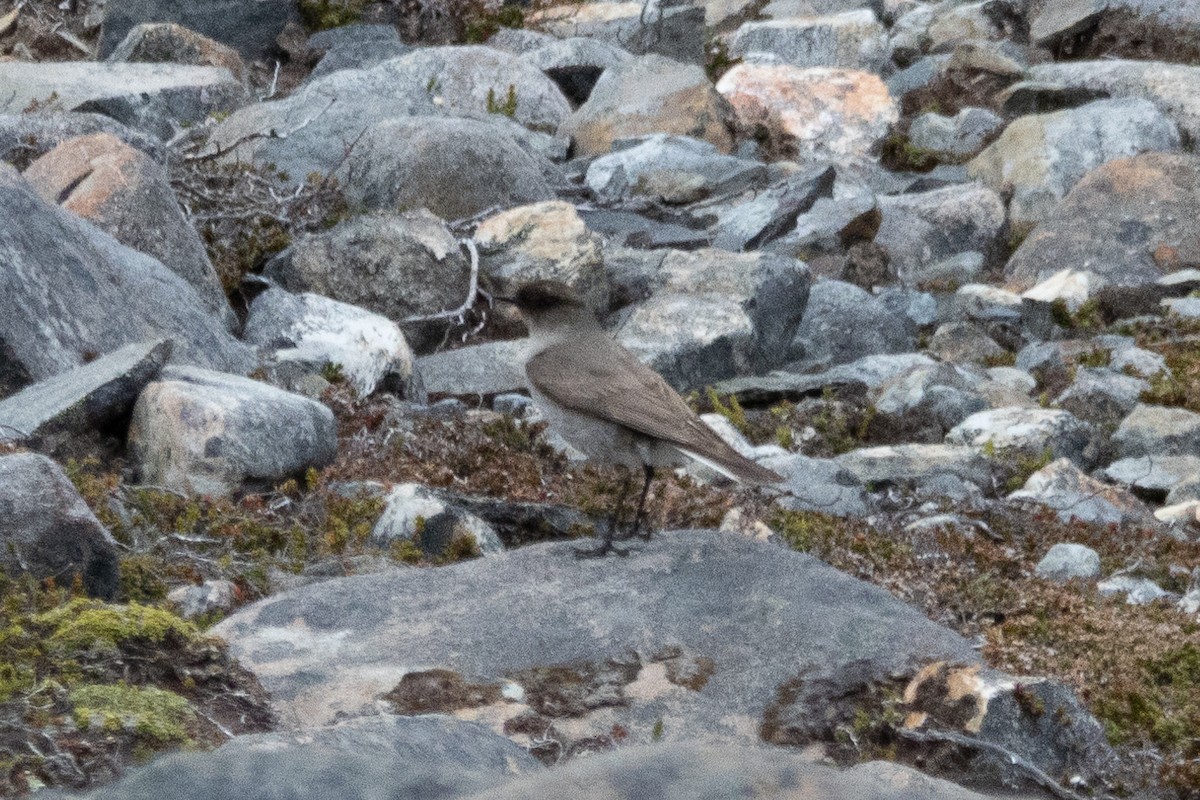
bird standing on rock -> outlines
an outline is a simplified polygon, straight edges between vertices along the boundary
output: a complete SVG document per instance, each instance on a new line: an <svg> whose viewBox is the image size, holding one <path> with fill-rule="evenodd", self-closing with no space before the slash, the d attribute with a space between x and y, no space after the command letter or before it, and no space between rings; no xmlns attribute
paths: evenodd
<svg viewBox="0 0 1200 800"><path fill-rule="evenodd" d="M784 478L739 454L706 425L664 380L606 333L588 308L567 284L550 280L536 280L520 286L512 296L495 298L515 305L530 331L530 345L525 370L530 395L551 426L588 458L625 467L627 474L610 523L603 531L599 547L575 552L582 557L599 557L611 552L625 556L628 551L614 546L616 523L631 487L634 471L641 469L644 479L633 525L620 539L651 537L645 526L645 505L656 467L681 465L689 457L730 478L751 484L780 483Z"/></svg>

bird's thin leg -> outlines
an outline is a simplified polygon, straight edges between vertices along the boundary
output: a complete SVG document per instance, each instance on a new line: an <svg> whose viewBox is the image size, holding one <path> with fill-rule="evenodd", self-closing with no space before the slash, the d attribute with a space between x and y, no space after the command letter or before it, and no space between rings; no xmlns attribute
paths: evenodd
<svg viewBox="0 0 1200 800"><path fill-rule="evenodd" d="M622 557L629 554L627 549L615 547L613 543L620 521L621 513L631 489L633 479L631 471L625 468L625 477L611 514L606 523L599 526L601 543L596 548L576 548L574 551L577 558L595 558L602 557L610 552Z"/></svg>
<svg viewBox="0 0 1200 800"><path fill-rule="evenodd" d="M629 536L637 536L647 541L651 539L651 531L642 532L642 526L646 519L646 503L648 495L655 473L654 466L643 464L644 480L633 525L630 532Z"/></svg>

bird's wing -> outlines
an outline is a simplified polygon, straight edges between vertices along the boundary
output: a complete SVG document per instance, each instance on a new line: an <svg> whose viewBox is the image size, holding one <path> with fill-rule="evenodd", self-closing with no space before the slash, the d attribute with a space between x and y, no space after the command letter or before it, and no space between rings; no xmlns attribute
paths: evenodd
<svg viewBox="0 0 1200 800"><path fill-rule="evenodd" d="M738 479L759 483L770 483L782 480L778 475L741 456L699 418L661 376L643 364L628 351L602 333L569 340L543 350L526 363L526 375L532 386L552 401L571 410L597 417L624 426L644 435L669 442Z"/></svg>

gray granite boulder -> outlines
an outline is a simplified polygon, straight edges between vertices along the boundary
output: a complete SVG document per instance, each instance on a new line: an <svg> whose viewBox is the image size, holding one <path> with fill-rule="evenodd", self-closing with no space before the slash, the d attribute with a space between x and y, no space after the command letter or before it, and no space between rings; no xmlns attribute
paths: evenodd
<svg viewBox="0 0 1200 800"><path fill-rule="evenodd" d="M988 407L988 402L980 389L983 379L959 366L948 364L917 367L879 386L872 394L876 412L892 418L905 429L922 432L921 440L929 437L938 442L951 429L971 414Z"/></svg>
<svg viewBox="0 0 1200 800"><path fill-rule="evenodd" d="M470 800L540 800L544 798L574 796L585 786L589 795L617 800L723 800L734 797L749 800L805 800L810 797L843 800L985 800L985 796L894 763L874 761L843 770L811 762L801 754L777 748L730 746L714 747L686 742L627 748L578 760L543 774L516 779L507 784L472 796Z"/></svg>
<svg viewBox="0 0 1200 800"><path fill-rule="evenodd" d="M167 339L128 345L88 363L61 373L27 387L16 394L0 401L0 439L27 438L39 439L64 434L71 436L115 425L128 415L145 385L155 379L170 357L173 343Z"/></svg>
<svg viewBox="0 0 1200 800"><path fill-rule="evenodd" d="M322 232L306 234L265 266L264 274L292 292L311 292L374 311L398 322L410 316L428 315L458 307L466 298L469 284L469 266L457 240L441 220L424 209L400 213L381 212L356 216ZM443 338L444 324L405 325L414 347L420 351L433 346Z"/></svg>
<svg viewBox="0 0 1200 800"><path fill-rule="evenodd" d="M251 304L243 335L244 340L257 346L267 366L281 372L288 367L319 376L329 370L335 372L353 387L358 396L365 397L382 388L400 392L411 398L414 369L413 355L399 326L387 318L364 309L311 293L295 295L274 287L257 296Z"/></svg>
<svg viewBox="0 0 1200 800"><path fill-rule="evenodd" d="M1068 580L1074 578L1081 578L1085 579L1097 577L1100 571L1100 558L1097 552L1083 545L1071 543L1059 543L1052 546L1035 568L1035 573L1040 577L1058 580Z"/></svg>
<svg viewBox="0 0 1200 800"><path fill-rule="evenodd" d="M652 297L632 310L617 330L618 341L665 376L677 388L697 388L734 375L765 372L784 363L806 307L811 277L806 264L790 258L764 253L733 254L720 250L703 250L692 252L671 251L662 262Z"/></svg>
<svg viewBox="0 0 1200 800"><path fill-rule="evenodd" d="M1060 93L1063 89L1094 93L1115 98L1141 98L1151 101L1177 124L1181 133L1194 142L1200 135L1200 92L1196 88L1200 73L1200 67L1149 60L1100 59L1088 61L1068 61L1031 66L1025 78L1032 84L1053 87Z"/></svg>
<svg viewBox="0 0 1200 800"><path fill-rule="evenodd" d="M323 467L332 461L337 450L336 426L332 411L318 402L246 378L194 368L171 368L145 389L135 405L129 433L129 448L142 482L200 494L228 495L246 483L271 485L303 473L310 467Z"/></svg>
<svg viewBox="0 0 1200 800"><path fill-rule="evenodd" d="M1112 440L1120 455L1125 458L1144 456L1150 457L1184 455L1200 455L1200 415L1182 408L1165 407L1139 403L1122 421L1113 435Z"/></svg>
<svg viewBox="0 0 1200 800"><path fill-rule="evenodd" d="M168 171L148 156L106 132L67 140L32 163L23 174L43 198L91 222L125 245L153 257L190 284L204 301L206 310L233 329L236 319L198 233L181 210Z"/></svg>
<svg viewBox="0 0 1200 800"><path fill-rule="evenodd" d="M488 217L480 222L473 237L478 247L482 274L492 279L494 291L510 293L522 282L539 279L555 279L569 284L593 310L600 313L607 312L610 302L609 278L604 264L601 238L589 229L572 204L561 201L549 201L509 209Z"/></svg>
<svg viewBox="0 0 1200 800"><path fill-rule="evenodd" d="M1128 575L1115 575L1107 579L1098 582L1096 588L1098 593L1105 596L1118 595L1124 595L1127 604L1134 605L1145 605L1161 599L1179 597L1164 590L1152 580Z"/></svg>
<svg viewBox="0 0 1200 800"><path fill-rule="evenodd" d="M636 55L657 54L678 62L700 64L705 60L706 35L704 10L698 4L673 0L649 6L630 0L595 5L566 3L549 6L526 16L526 23L531 27L562 39L589 38L626 50Z"/></svg>
<svg viewBox="0 0 1200 800"><path fill-rule="evenodd" d="M758 191L747 193L729 202L710 208L717 218L711 229L713 246L737 252L768 245L767 249L776 250L773 246L778 240L786 240L795 235L801 245L807 244L803 237L807 233L838 236L857 219L875 208L872 196L869 209L856 208L847 213L821 213L818 207L832 196L837 172L831 167L819 165L789 175ZM778 253L793 254L797 248L786 241L780 241ZM811 218L807 226L800 221ZM844 204L838 204L837 209L841 210Z"/></svg>
<svg viewBox="0 0 1200 800"><path fill-rule="evenodd" d="M875 71L882 70L886 49L886 31L871 10L867 8L820 17L797 17L743 23L730 37L729 56L750 61L760 60L784 63L800 67L839 67Z"/></svg>
<svg viewBox="0 0 1200 800"><path fill-rule="evenodd" d="M918 283L923 268L960 254L970 252L990 254L998 244L1006 219L1004 203L997 193L980 184L970 183L918 193L879 197L882 220L874 241L888 253L892 268L907 285Z"/></svg>
<svg viewBox="0 0 1200 800"><path fill-rule="evenodd" d="M214 751L169 755L128 773L122 780L84 796L89 800L150 800L162 797L162 786L172 786L172 796L178 800L210 800L235 796L243 800L278 800L282 798L340 798L344 800L444 800L494 788L514 777L543 771L541 765L525 750L477 724L437 715L406 717L388 715L357 719L326 727L309 727L301 731L238 736Z"/></svg>
<svg viewBox="0 0 1200 800"><path fill-rule="evenodd" d="M423 208L449 221L473 216L482 211L554 199L553 184L546 177L555 170L542 155L527 151L506 125L490 120L433 116L411 116L380 121L367 129L355 147L353 156L336 172L345 182L347 198L368 208L395 211Z"/></svg>
<svg viewBox="0 0 1200 800"><path fill-rule="evenodd" d="M524 372L524 364L529 346L528 340L519 339L484 343L452 350L447 350L417 358L417 368L426 391L431 395L470 396L492 395L526 389L527 383Z"/></svg>
<svg viewBox="0 0 1200 800"><path fill-rule="evenodd" d="M494 555L503 551L504 547L493 528L481 518L461 508L456 508L451 500L430 492L419 484L408 483L393 486L386 496L384 510L372 529L371 538L373 544L386 547L405 540L416 543L429 559L443 558L449 549L462 539L469 540L481 555Z"/></svg>
<svg viewBox="0 0 1200 800"><path fill-rule="evenodd" d="M1111 285L1138 286L1149 284L1198 258L1197 221L1190 211L1200 198L1200 156L1186 154L1152 153L1111 161L1089 172L1019 246L1004 269L1009 287L1021 292L1058 272L1066 265L1087 265L1087 269Z"/></svg>
<svg viewBox="0 0 1200 800"><path fill-rule="evenodd" d="M1128 491L1101 482L1088 476L1067 459L1059 459L1032 474L1021 489L1008 495L1008 500L1032 502L1054 510L1063 522L1078 520L1100 524L1150 524L1153 520L1150 510Z"/></svg>
<svg viewBox="0 0 1200 800"><path fill-rule="evenodd" d="M723 533L695 531L663 533L615 571L611 562L574 560L569 544L535 545L440 570L414 570L333 580L277 595L240 611L213 629L230 643L232 653L264 682L285 720L320 725L342 711L350 714L430 670L449 670L476 684L513 684L508 694L525 700L522 705L497 698L486 717L497 722L556 702L560 711L581 706L571 725L573 740L599 724L606 735L616 723L626 729L630 744L650 741L658 719L663 740L757 741L758 722L781 684L810 667L836 672L838 666L865 659L870 671L908 668L941 657L976 662L970 644L877 588L845 576L813 558ZM556 691L551 667L600 672L596 685L610 701L570 693L553 702L546 693Z"/></svg>
<svg viewBox="0 0 1200 800"><path fill-rule="evenodd" d="M980 411L964 420L947 434L946 443L990 449L998 456L1007 458L1015 454L1025 458L1040 458L1047 450L1056 458L1067 458L1077 463L1085 462L1085 452L1095 433L1093 427L1066 411L1023 406L1011 406Z"/></svg>
<svg viewBox="0 0 1200 800"><path fill-rule="evenodd" d="M789 369L800 372L811 371L854 361L864 356L907 352L912 349L915 340L914 331L907 319L893 312L871 294L856 286L839 281L818 281L811 289L807 306L793 342L793 347L802 354L798 360L789 365Z"/></svg>
<svg viewBox="0 0 1200 800"><path fill-rule="evenodd" d="M689 136L710 142L723 152L728 152L733 144L730 128L732 116L728 105L715 90L700 66L683 64L658 56L643 56L605 71L596 84L588 99L559 128L559 134L572 137L577 155L597 155L610 152L615 141L630 137L660 133Z"/></svg>
<svg viewBox="0 0 1200 800"><path fill-rule="evenodd" d="M659 134L628 142L621 142L619 148L592 161L586 172L585 183L604 201L618 201L638 197L656 199L669 204L685 204L718 195L746 190L765 182L767 175L767 166L759 162L721 154L713 144L688 137Z"/></svg>
<svg viewBox="0 0 1200 800"><path fill-rule="evenodd" d="M999 139L968 164L968 173L997 191L1012 192L1009 212L1012 225L1023 231L1050 217L1058 202L1086 173L1106 162L1150 151L1174 151L1180 148L1180 137L1175 124L1151 102L1143 99L1127 98L1098 101L1076 108L1049 114L1024 116L1010 123Z"/></svg>
<svg viewBox="0 0 1200 800"><path fill-rule="evenodd" d="M99 229L39 197L30 184L8 166L0 164L0 260L9 266L0 273L0 339L5 353L0 361L0 382L16 387L49 377L128 344L166 337L175 341L173 360L234 371L250 371L252 360L250 350L232 338L218 319L209 314L193 287L151 257L127 248Z"/></svg>
<svg viewBox="0 0 1200 800"><path fill-rule="evenodd" d="M633 57L625 48L598 39L579 37L570 37L565 39L552 39L538 42L522 54L525 59L542 70L557 84L569 101L578 106L586 102L600 77L606 70L621 66ZM496 36L488 42L494 46Z"/></svg>
<svg viewBox="0 0 1200 800"><path fill-rule="evenodd" d="M1116 425L1137 405L1142 394L1151 387L1148 381L1106 368L1077 368L1073 383L1054 400L1056 405L1074 414L1079 418L1102 427Z"/></svg>
<svg viewBox="0 0 1200 800"><path fill-rule="evenodd" d="M403 43L396 28L392 25L372 24L353 24L319 32L310 37L307 43L309 52L318 52L323 55L305 80L312 81L341 70L352 69L368 69L411 52L412 47Z"/></svg>
<svg viewBox="0 0 1200 800"><path fill-rule="evenodd" d="M213 112L229 112L250 101L246 88L224 68L173 64L69 62L30 63L9 61L0 63L0 84L12 89L0 96L0 114L20 113L32 107L45 111L83 111L104 113L129 127L165 140L175 135L178 126L199 123Z"/></svg>
<svg viewBox="0 0 1200 800"><path fill-rule="evenodd" d="M979 486L990 486L991 469L986 460L974 448L945 444L905 444L864 448L841 454L834 462L864 483L873 485L909 483L928 480L935 477L949 475Z"/></svg>
<svg viewBox="0 0 1200 800"><path fill-rule="evenodd" d="M761 459L761 464L783 476L787 481L778 487L784 493L773 500L777 505L788 510L811 511L838 516L867 516L871 507L864 483L851 472L833 460L812 458L794 452Z"/></svg>
<svg viewBox="0 0 1200 800"><path fill-rule="evenodd" d="M1101 474L1109 481L1127 486L1135 492L1162 495L1168 493L1177 486L1193 480L1200 475L1200 455L1169 455L1155 454L1117 460L1103 469Z"/></svg>
<svg viewBox="0 0 1200 800"><path fill-rule="evenodd" d="M955 116L950 117L932 112L921 114L912 121L908 134L911 145L920 149L934 153L941 157L956 160L976 155L991 137L1005 126L1004 120L993 112L984 108L968 107L961 109Z"/></svg>
<svg viewBox="0 0 1200 800"><path fill-rule="evenodd" d="M309 82L284 99L249 105L238 110L212 129L209 141L210 152L223 154L226 159L274 165L296 183L303 182L311 173L328 174L340 166L345 170L342 177L371 166L371 157L363 151L360 139L381 122L398 118L439 116L462 117L489 123L505 135L517 139L529 158L562 151L542 132L551 132L570 112L570 106L555 84L536 67L511 54L481 46L421 48L366 70L341 70ZM505 113L511 88L515 103L511 118ZM263 136L263 132L273 131L287 135Z"/></svg>
<svg viewBox="0 0 1200 800"><path fill-rule="evenodd" d="M117 544L89 508L58 464L43 455L31 453L0 455L0 507L5 511L0 518L0 568L13 577L27 574L36 579L53 578L59 586L70 587L77 574L88 594L105 599L114 599L119 588Z"/></svg>

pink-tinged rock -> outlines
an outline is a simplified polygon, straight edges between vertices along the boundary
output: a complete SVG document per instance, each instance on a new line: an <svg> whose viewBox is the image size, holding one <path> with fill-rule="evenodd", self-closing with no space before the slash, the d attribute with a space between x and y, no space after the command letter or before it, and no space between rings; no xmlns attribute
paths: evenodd
<svg viewBox="0 0 1200 800"><path fill-rule="evenodd" d="M204 302L206 309L232 326L235 319L199 235L180 210L166 169L146 155L106 132L68 139L32 163L23 175L43 199L89 221L123 244L153 257L193 286Z"/></svg>
<svg viewBox="0 0 1200 800"><path fill-rule="evenodd" d="M799 68L787 65L740 64L727 72L715 87L733 106L738 124L748 133L767 140L774 151L789 157L817 156L842 160L871 155L899 117L898 107L879 76L860 71L825 67Z"/></svg>

